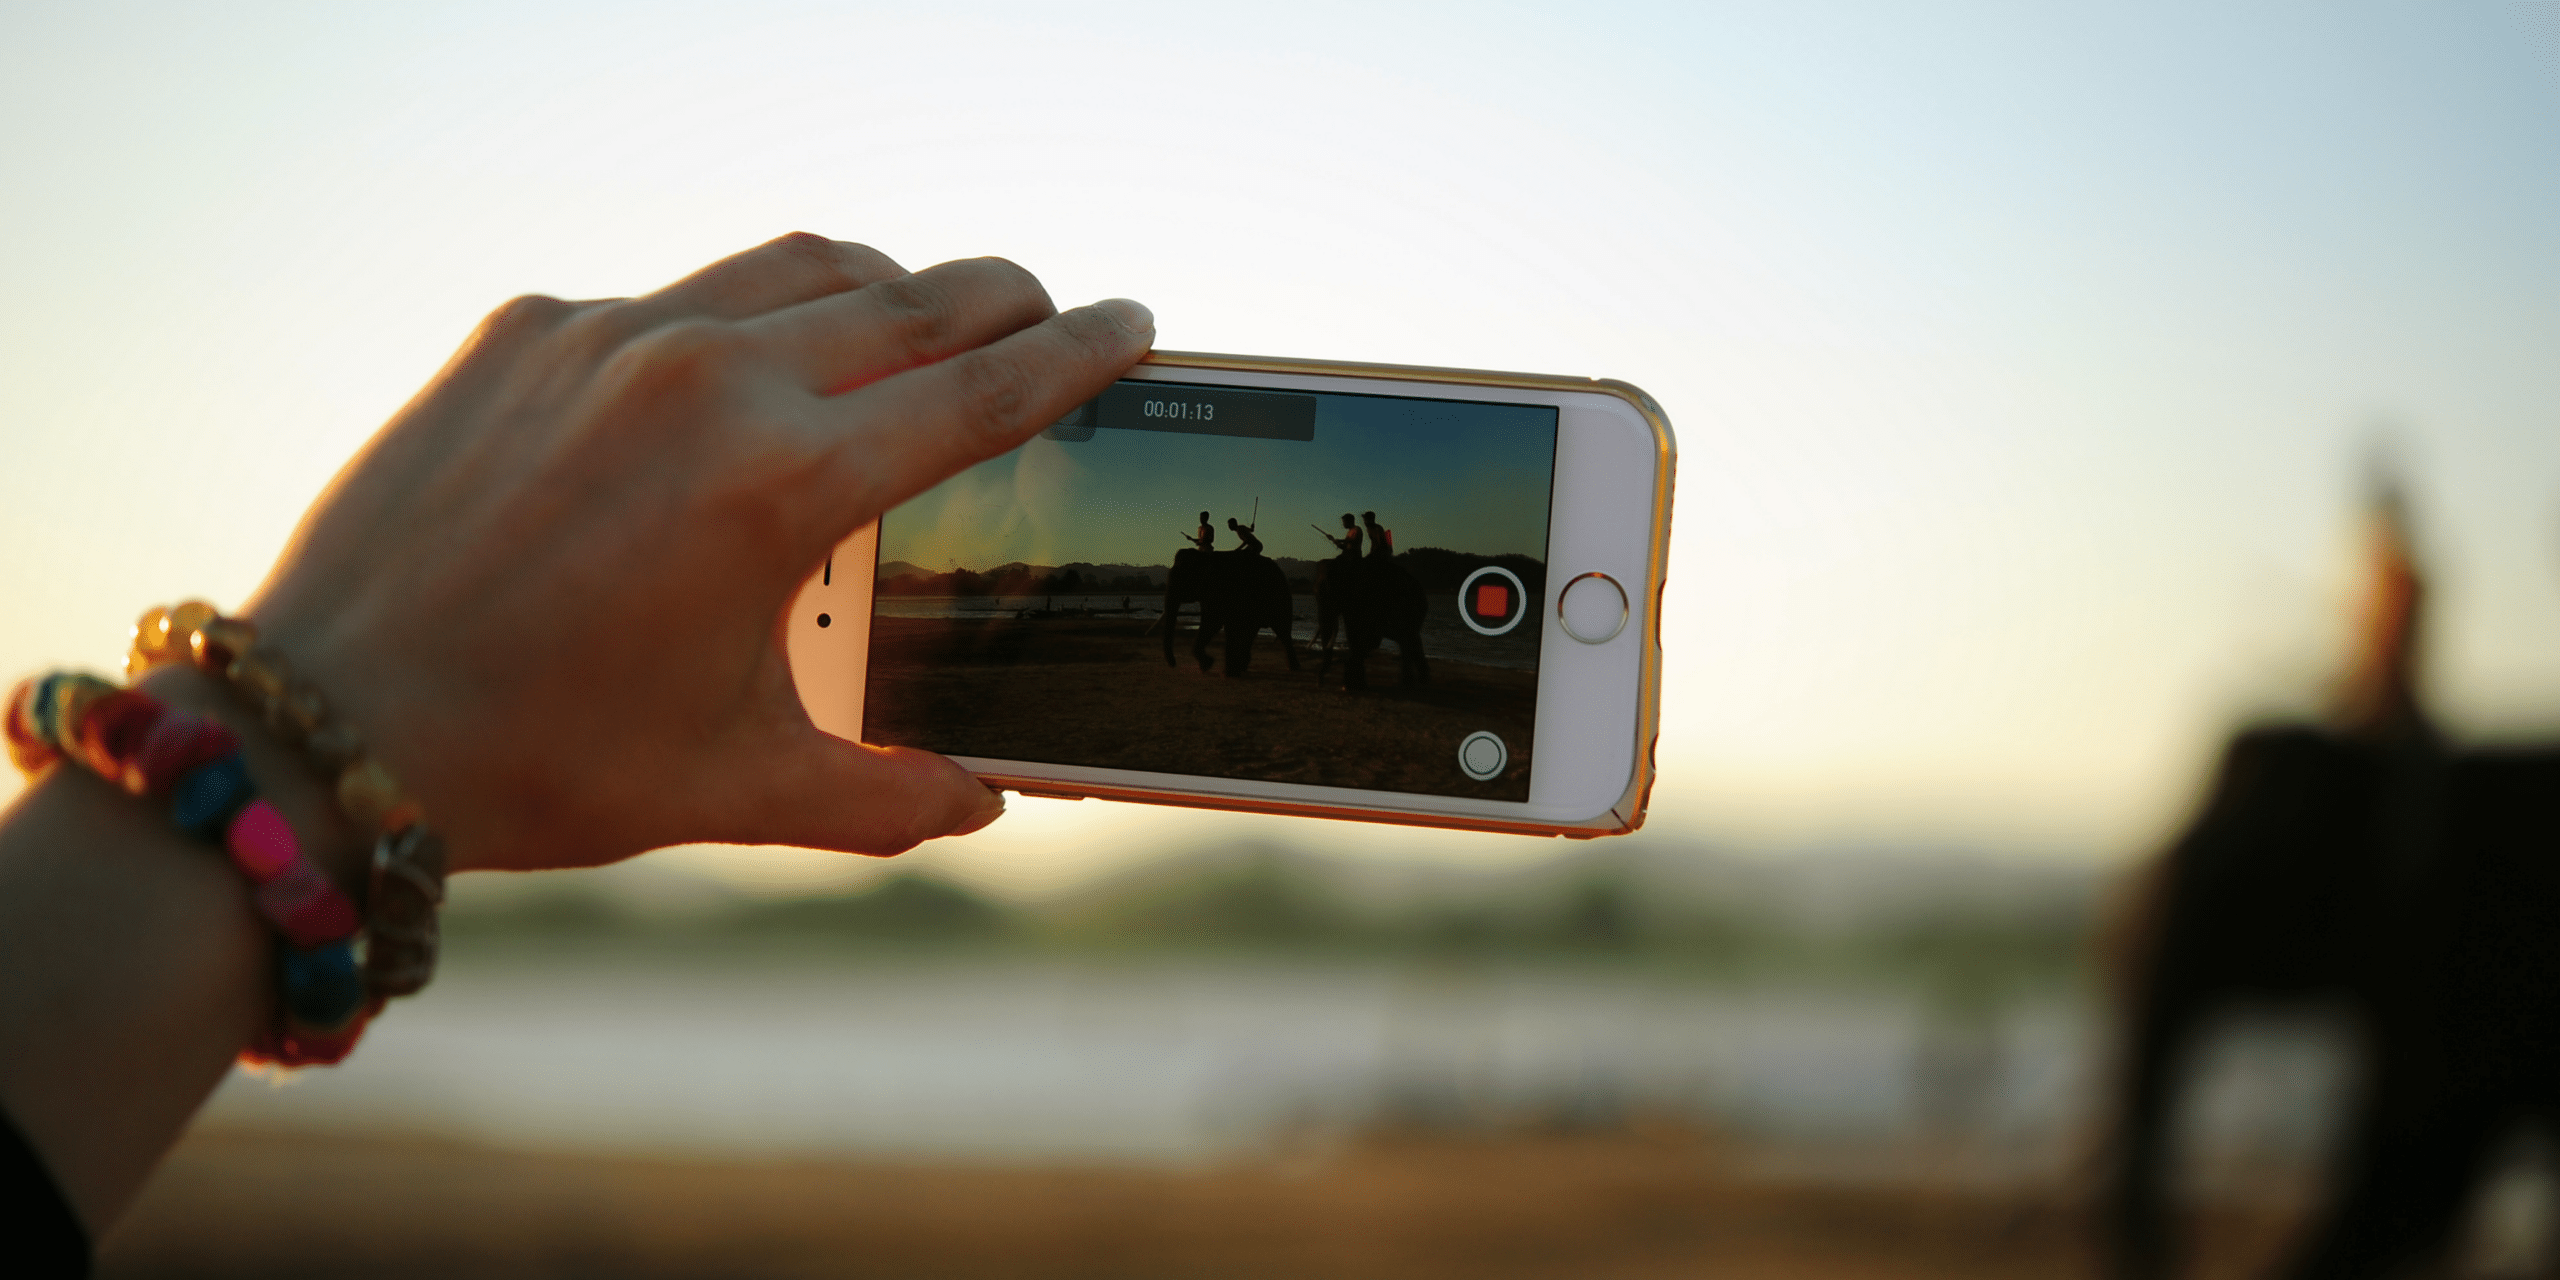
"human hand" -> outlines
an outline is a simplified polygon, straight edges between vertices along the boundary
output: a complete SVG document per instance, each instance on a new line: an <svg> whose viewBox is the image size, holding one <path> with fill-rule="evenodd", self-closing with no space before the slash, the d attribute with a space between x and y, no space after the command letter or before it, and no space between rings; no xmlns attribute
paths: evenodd
<svg viewBox="0 0 2560 1280"><path fill-rule="evenodd" d="M352 459L312 509L243 615L329 698L443 833L454 869L589 866L677 842L785 843L879 854L986 825L1002 800L938 754L842 742L816 729L800 705L783 652L783 611L800 583L843 536L952 473L1011 448L1123 374L1151 344L1154 323L1144 307L1119 300L1059 313L1031 274L997 258L957 261L912 274L865 246L794 234L730 258L647 297L582 303L523 297L496 310L438 376Z"/></svg>

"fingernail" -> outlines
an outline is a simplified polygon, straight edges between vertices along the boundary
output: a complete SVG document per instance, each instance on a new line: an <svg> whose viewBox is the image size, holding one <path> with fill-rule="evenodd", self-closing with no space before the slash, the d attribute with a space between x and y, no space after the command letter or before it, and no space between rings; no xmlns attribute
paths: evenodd
<svg viewBox="0 0 2560 1280"><path fill-rule="evenodd" d="M1132 334L1152 334L1155 326L1151 310L1139 302L1124 298L1111 298L1097 302L1094 306L1110 315Z"/></svg>
<svg viewBox="0 0 2560 1280"><path fill-rule="evenodd" d="M984 829L1005 813L1005 803L1002 793L991 788L986 790L984 802L968 818L948 833L951 836L962 836Z"/></svg>

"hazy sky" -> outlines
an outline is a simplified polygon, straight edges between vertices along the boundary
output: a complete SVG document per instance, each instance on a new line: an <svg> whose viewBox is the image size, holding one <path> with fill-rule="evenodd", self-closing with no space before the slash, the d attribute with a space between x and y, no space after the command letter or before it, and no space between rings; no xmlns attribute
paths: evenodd
<svg viewBox="0 0 2560 1280"><path fill-rule="evenodd" d="M1681 439L1658 825L1757 846L1910 838L2120 856L2173 823L2215 741L2239 715L2311 701L2336 646L2361 452L2382 434L2406 457L2439 590L2429 677L2456 724L2471 732L2560 728L2560 9L2514 3L1401 5L581 4L0 7L0 440L0 672L71 662L113 670L129 619L156 600L241 600L332 469L506 296L627 294L794 227L865 240L912 264L996 251L1034 268L1063 303L1122 293L1154 306L1166 347L1620 376L1657 395ZM1158 844L1250 830L1453 859L1533 857L1547 846L1022 801L1008 820L938 856L1036 879Z"/></svg>
<svg viewBox="0 0 2560 1280"><path fill-rule="evenodd" d="M1483 555L1520 554L1544 560L1556 415L1545 407L1443 402L1384 397L1321 395L1316 399L1312 439L1298 442L1103 427L1081 442L1043 438L954 477L891 514L883 523L881 561L903 560L938 573L955 567L981 571L1006 563L1167 565L1207 507L1220 549L1236 546L1227 519L1256 525L1268 554L1321 560L1335 551L1310 525L1339 534L1342 514L1375 511L1401 551L1429 545Z"/></svg>

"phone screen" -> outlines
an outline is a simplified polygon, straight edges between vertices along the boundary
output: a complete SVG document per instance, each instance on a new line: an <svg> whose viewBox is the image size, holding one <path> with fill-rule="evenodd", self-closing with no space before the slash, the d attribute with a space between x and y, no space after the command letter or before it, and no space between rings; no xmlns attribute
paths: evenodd
<svg viewBox="0 0 2560 1280"><path fill-rule="evenodd" d="M961 756L1207 777L1517 801L1529 799L1558 413L1554 407L1376 395L1311 393L1122 380L1023 447L964 471L881 519L862 737Z"/></svg>

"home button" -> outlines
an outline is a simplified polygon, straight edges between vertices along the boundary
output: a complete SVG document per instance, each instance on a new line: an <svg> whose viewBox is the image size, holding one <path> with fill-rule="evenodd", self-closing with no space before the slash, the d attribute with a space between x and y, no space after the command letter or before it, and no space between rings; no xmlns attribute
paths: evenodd
<svg viewBox="0 0 2560 1280"><path fill-rule="evenodd" d="M1629 615L1628 597L1617 581L1605 573L1587 572L1571 580L1559 596L1558 611L1563 630L1574 639L1587 644L1601 644L1613 639L1623 630Z"/></svg>

